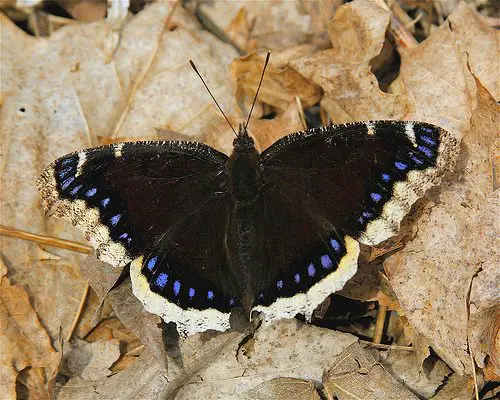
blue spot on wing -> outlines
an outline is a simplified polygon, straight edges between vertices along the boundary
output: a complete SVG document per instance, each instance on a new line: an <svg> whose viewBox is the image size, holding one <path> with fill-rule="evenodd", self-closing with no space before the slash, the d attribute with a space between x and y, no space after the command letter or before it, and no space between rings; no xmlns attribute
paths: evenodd
<svg viewBox="0 0 500 400"><path fill-rule="evenodd" d="M415 156L411 156L411 158L416 164L421 165L423 164L423 161Z"/></svg>
<svg viewBox="0 0 500 400"><path fill-rule="evenodd" d="M104 208L109 204L110 200L110 198L106 198L102 200L101 203L102 207L104 207Z"/></svg>
<svg viewBox="0 0 500 400"><path fill-rule="evenodd" d="M164 273L160 273L156 279L156 285L160 287L161 288L163 288L166 284L168 280L168 274Z"/></svg>
<svg viewBox="0 0 500 400"><path fill-rule="evenodd" d="M433 156L433 152L428 148L424 146L418 146L418 150L423 153L429 158L431 158Z"/></svg>
<svg viewBox="0 0 500 400"><path fill-rule="evenodd" d="M195 294L195 289L193 288L189 288L189 290L188 294L190 298L193 298Z"/></svg>
<svg viewBox="0 0 500 400"><path fill-rule="evenodd" d="M119 238L122 239L126 239L128 237L128 233L124 233L120 235Z"/></svg>
<svg viewBox="0 0 500 400"><path fill-rule="evenodd" d="M121 214L118 214L116 215L112 217L111 216L110 222L112 226L116 226L121 218Z"/></svg>
<svg viewBox="0 0 500 400"><path fill-rule="evenodd" d="M85 194L86 197L91 197L95 195L97 191L97 189L96 188L92 188L88 190Z"/></svg>
<svg viewBox="0 0 500 400"><path fill-rule="evenodd" d="M365 211L361 214L366 218L370 218L373 217L373 214L369 212Z"/></svg>
<svg viewBox="0 0 500 400"><path fill-rule="evenodd" d="M70 177L68 178L62 182L61 187L62 190L64 190L68 188L75 179L75 177Z"/></svg>
<svg viewBox="0 0 500 400"><path fill-rule="evenodd" d="M401 170L405 170L408 166L407 164L397 161L396 163L395 161L395 165L397 169Z"/></svg>
<svg viewBox="0 0 500 400"><path fill-rule="evenodd" d="M180 281L176 280L174 283L173 288L174 295L177 296L179 295L181 286Z"/></svg>
<svg viewBox="0 0 500 400"><path fill-rule="evenodd" d="M61 165L64 166L69 164L73 162L73 159L72 158L68 158L66 159L65 159L61 161Z"/></svg>
<svg viewBox="0 0 500 400"><path fill-rule="evenodd" d="M436 146L436 142L428 136L422 135L420 137L421 140L429 145L434 146ZM430 130L427 128L422 128L428 131L430 133L432 133L432 130Z"/></svg>
<svg viewBox="0 0 500 400"><path fill-rule="evenodd" d="M311 263L308 267L307 269L308 273L309 276L312 277L315 275L316 270L313 264Z"/></svg>
<svg viewBox="0 0 500 400"><path fill-rule="evenodd" d="M154 267L157 261L157 256L156 256L152 258L148 261L147 266L147 268L151 271Z"/></svg>
<svg viewBox="0 0 500 400"><path fill-rule="evenodd" d="M340 245L338 241L334 239L332 239L331 238L330 243L332 247L335 251L335 252L339 253L341 249Z"/></svg>
<svg viewBox="0 0 500 400"><path fill-rule="evenodd" d="M390 175L385 173L384 172L381 176L383 181L385 182L389 182L390 178Z"/></svg>
<svg viewBox="0 0 500 400"><path fill-rule="evenodd" d="M70 192L72 195L76 195L82 186L82 184L78 184L80 185L75 186Z"/></svg>
<svg viewBox="0 0 500 400"><path fill-rule="evenodd" d="M382 197L379 193L375 193L373 191L370 195L370 196L374 202L379 202L382 198Z"/></svg>
<svg viewBox="0 0 500 400"><path fill-rule="evenodd" d="M322 255L320 259L321 259L321 264L324 269L330 269L333 265L331 258L327 255Z"/></svg>
<svg viewBox="0 0 500 400"><path fill-rule="evenodd" d="M283 287L283 280L279 280L276 285L278 289L282 289Z"/></svg>
<svg viewBox="0 0 500 400"><path fill-rule="evenodd" d="M214 294L213 291L208 291L207 294L207 299L212 300L214 298Z"/></svg>
<svg viewBox="0 0 500 400"><path fill-rule="evenodd" d="M299 274L297 272L294 277L294 280L297 284L301 282L300 281L301 279Z"/></svg>
<svg viewBox="0 0 500 400"><path fill-rule="evenodd" d="M63 179L65 176L66 175L74 169L71 167L67 167L63 169L59 172L59 174L58 175L60 179Z"/></svg>

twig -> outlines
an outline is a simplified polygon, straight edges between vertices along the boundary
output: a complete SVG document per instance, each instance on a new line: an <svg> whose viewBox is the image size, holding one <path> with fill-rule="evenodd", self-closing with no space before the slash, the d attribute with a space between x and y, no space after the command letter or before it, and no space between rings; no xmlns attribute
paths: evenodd
<svg viewBox="0 0 500 400"><path fill-rule="evenodd" d="M81 253L88 254L92 251L92 247L73 241L56 238L50 236L40 235L16 229L0 225L0 235L9 237L13 237L55 247L61 248Z"/></svg>
<svg viewBox="0 0 500 400"><path fill-rule="evenodd" d="M414 352L415 350L412 346L408 346L390 345L375 343L368 341L363 340L359 340L360 343L373 347L391 350L395 350L408 351Z"/></svg>
<svg viewBox="0 0 500 400"><path fill-rule="evenodd" d="M307 125L305 117L303 108L302 103L299 96L295 96L295 98L299 114L303 127L303 129L307 129Z"/></svg>
<svg viewBox="0 0 500 400"><path fill-rule="evenodd" d="M380 344L382 338L385 321L387 310L387 306L380 305L378 310L376 322L374 335L373 339L373 343L378 344Z"/></svg>
<svg viewBox="0 0 500 400"><path fill-rule="evenodd" d="M82 297L78 308L73 319L73 321L69 331L67 341L70 341L76 327L79 321L88 296L89 290L89 285L87 281L86 284L83 295Z"/></svg>
<svg viewBox="0 0 500 400"><path fill-rule="evenodd" d="M470 357L471 359L473 376L475 391L475 396L476 400L479 400L479 394L478 387L476 370L475 366L475 362L472 351L470 347L470 344L468 344L468 348Z"/></svg>

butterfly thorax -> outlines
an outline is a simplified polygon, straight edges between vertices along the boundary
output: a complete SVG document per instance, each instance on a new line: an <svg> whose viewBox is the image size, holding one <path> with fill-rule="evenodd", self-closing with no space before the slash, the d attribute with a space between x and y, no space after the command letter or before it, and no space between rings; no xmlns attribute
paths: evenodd
<svg viewBox="0 0 500 400"><path fill-rule="evenodd" d="M260 159L259 154L254 145L254 141L248 134L244 125L240 125L238 136L234 139L233 143L234 149L227 163L227 168L230 192L235 203L239 207L243 207L255 201L258 197L261 191L262 185L262 180L260 166Z"/></svg>

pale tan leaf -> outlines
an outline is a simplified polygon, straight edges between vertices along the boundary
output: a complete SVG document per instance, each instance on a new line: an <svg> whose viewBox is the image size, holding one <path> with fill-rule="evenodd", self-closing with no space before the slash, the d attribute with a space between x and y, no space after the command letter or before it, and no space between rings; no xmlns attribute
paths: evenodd
<svg viewBox="0 0 500 400"><path fill-rule="evenodd" d="M267 400L281 400L285 399L292 400L320 400L320 396L316 390L314 382L293 378L277 378L264 382L258 385L244 394L244 399Z"/></svg>
<svg viewBox="0 0 500 400"><path fill-rule="evenodd" d="M332 20L328 24L329 32L332 43L332 49L326 50L293 61L289 64L300 73L323 88L325 94L321 102L322 107L328 112L329 116L334 123L342 123L360 120L375 119L400 119L407 113L407 106L405 97L401 95L394 95L385 93L380 90L375 75L371 72L370 61L380 53L385 39L385 33L390 20L390 13L372 2L364 1L356 1L340 7Z"/></svg>
<svg viewBox="0 0 500 400"><path fill-rule="evenodd" d="M419 398L408 390L384 369L381 364L375 361L374 357L360 346L359 343L355 343L350 346L341 354L336 359L334 365L323 375L323 383L326 391L330 397L337 396L339 400L355 400L359 399L370 400L380 399L395 400L415 400Z"/></svg>

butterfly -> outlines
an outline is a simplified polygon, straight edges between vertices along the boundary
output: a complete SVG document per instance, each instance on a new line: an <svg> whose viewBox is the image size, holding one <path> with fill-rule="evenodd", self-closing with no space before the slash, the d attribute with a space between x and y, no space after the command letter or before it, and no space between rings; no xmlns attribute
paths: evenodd
<svg viewBox="0 0 500 400"><path fill-rule="evenodd" d="M437 126L417 121L368 121L310 129L285 136L259 154L247 128L270 56L268 52L257 91L246 124L241 124L233 142L233 153L228 156L202 143L183 141L152 141L120 143L78 151L59 158L44 169L37 181L44 211L71 221L82 229L94 248L99 259L117 267L129 265L133 291L147 310L177 324L178 331L184 336L209 329L224 330L229 328L232 309L242 308L250 318L253 311L263 312L266 322L303 314L309 319L317 305L333 292L340 290L356 271L360 243L375 245L397 234L401 221L415 201L431 186L437 183L445 170L452 168L458 151L457 142L450 133ZM231 124L191 60L192 66L227 121Z"/></svg>
<svg viewBox="0 0 500 400"><path fill-rule="evenodd" d="M224 330L228 329L231 310L237 307L264 313L266 321L292 317L300 313L309 316L326 297L343 286L356 273L359 243L375 245L396 234L402 219L415 201L451 167L457 152L457 141L444 129L427 123L412 121L367 121L311 129L285 136L259 154L245 125L241 124L233 145L233 153L228 156L202 143L181 141L152 141L121 143L83 150L63 156L44 169L37 182L44 209L79 226L95 249L98 258L117 267L129 264L133 291L147 310L177 324L179 331L189 334L209 329Z"/></svg>

